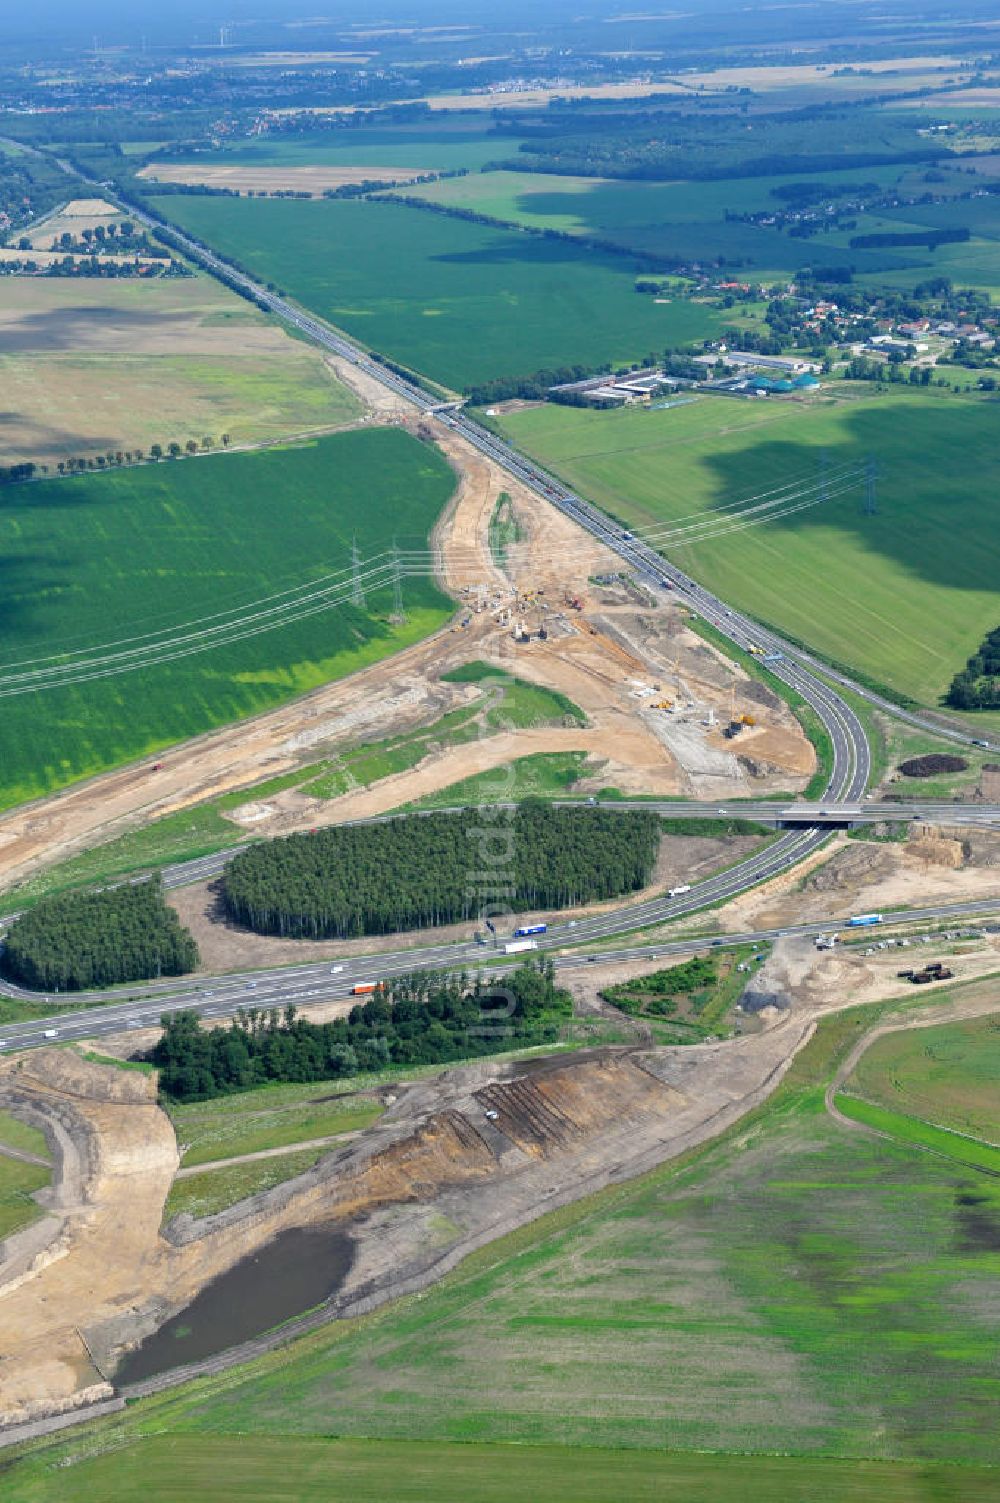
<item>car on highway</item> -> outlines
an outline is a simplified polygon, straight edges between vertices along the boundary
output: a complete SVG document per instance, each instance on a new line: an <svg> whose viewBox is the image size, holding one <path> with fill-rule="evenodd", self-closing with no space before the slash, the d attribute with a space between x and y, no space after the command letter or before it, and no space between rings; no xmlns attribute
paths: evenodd
<svg viewBox="0 0 1000 1503"><path fill-rule="evenodd" d="M345 969L344 965L341 964L331 967L330 972L331 975L341 974Z"/></svg>

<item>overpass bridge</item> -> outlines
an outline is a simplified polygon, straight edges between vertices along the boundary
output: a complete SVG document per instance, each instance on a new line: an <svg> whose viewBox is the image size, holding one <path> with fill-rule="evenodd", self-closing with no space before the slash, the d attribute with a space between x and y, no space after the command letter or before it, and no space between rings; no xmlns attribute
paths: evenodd
<svg viewBox="0 0 1000 1503"><path fill-rule="evenodd" d="M839 800L823 799L818 801L795 800L723 801L717 803L672 801L600 802L602 808L652 808L667 817L713 819L741 818L778 828L853 828L883 823L922 823L1000 829L1000 804L934 801Z"/></svg>

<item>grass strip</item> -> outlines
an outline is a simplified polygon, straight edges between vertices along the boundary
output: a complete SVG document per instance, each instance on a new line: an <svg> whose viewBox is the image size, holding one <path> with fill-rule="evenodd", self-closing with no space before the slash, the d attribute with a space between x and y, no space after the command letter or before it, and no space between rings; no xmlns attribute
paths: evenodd
<svg viewBox="0 0 1000 1503"><path fill-rule="evenodd" d="M838 1093L835 1098L836 1107L847 1117L898 1140L930 1151L965 1165L1000 1176L1000 1148L904 1114L874 1105L854 1096Z"/></svg>

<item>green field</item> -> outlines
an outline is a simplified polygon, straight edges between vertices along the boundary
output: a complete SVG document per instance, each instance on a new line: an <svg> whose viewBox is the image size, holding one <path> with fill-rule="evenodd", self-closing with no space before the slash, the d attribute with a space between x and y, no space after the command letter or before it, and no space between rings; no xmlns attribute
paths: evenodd
<svg viewBox="0 0 1000 1503"><path fill-rule="evenodd" d="M635 271L629 258L595 253L572 245L450 219L401 205L351 201L308 202L175 196L152 199L155 209L190 231L372 348L457 390L496 377L527 374L553 365L641 360L651 351L709 336L721 324L719 311L690 301L659 305L634 291Z"/></svg>
<svg viewBox="0 0 1000 1503"><path fill-rule="evenodd" d="M479 1251L430 1289L359 1320L323 1328L234 1372L198 1380L70 1437L41 1444L4 1477L13 1503L42 1497L133 1496L142 1468L191 1478L186 1491L237 1485L239 1470L220 1483L213 1468L235 1436L246 1446L259 1496L311 1497L310 1487L343 1485L356 1498L384 1486L395 1444L408 1447L394 1496L434 1499L485 1497L611 1498L725 1496L761 1503L766 1499L963 1500L996 1496L1000 1450L995 1418L997 1400L995 1283L1000 1226L1000 1183L970 1167L838 1125L824 1109L824 1086L853 1044L885 1011L876 1005L824 1020L772 1099L711 1144L642 1177L556 1211ZM326 1451L332 1471L313 1471L320 1442L349 1442ZM489 1448L514 1442L501 1464L488 1473ZM278 1485L267 1455L284 1457L288 1468Z"/></svg>
<svg viewBox="0 0 1000 1503"><path fill-rule="evenodd" d="M836 1106L849 1118L899 1141L953 1161L967 1168L1000 1177L1000 1147L986 1144L972 1138L937 1127L922 1120L876 1106L845 1093L837 1093Z"/></svg>
<svg viewBox="0 0 1000 1503"><path fill-rule="evenodd" d="M151 632L170 633L219 612L244 615L253 603L349 567L353 537L366 560L393 547L422 547L455 481L441 455L397 429L348 432L292 448L206 457L72 479L8 487L0 497L0 536L4 555L3 652L5 669L52 654L77 652ZM262 709L388 655L440 625L451 607L432 583L419 577L404 581L407 623L392 625L392 585L367 597L366 609L344 604L240 641L134 672L6 698L0 731L0 805L12 804Z"/></svg>
<svg viewBox="0 0 1000 1503"><path fill-rule="evenodd" d="M862 1057L845 1088L872 1104L995 1144L1000 1143L1000 1021L996 1018L984 1018L923 1030L891 1034L878 1039Z"/></svg>
<svg viewBox="0 0 1000 1503"><path fill-rule="evenodd" d="M776 229L727 219L725 215L773 211L780 206L770 190L790 181L787 177L732 177L714 181L634 182L502 170L393 190L535 228L595 236L638 252L681 261L713 261L720 255L759 278L795 270L813 259L812 245ZM897 166L817 173L817 178L829 184L832 198L862 181L879 183L889 189L905 179L906 169ZM863 250L836 260L852 262L860 271L876 272L900 258Z"/></svg>
<svg viewBox="0 0 1000 1503"><path fill-rule="evenodd" d="M184 1435L137 1439L121 1450L88 1456L84 1447L57 1473L41 1458L22 1463L5 1480L7 1503L86 1503L113 1498L120 1503L172 1503L180 1496L195 1503L372 1503L470 1503L635 1503L702 1503L721 1496L734 1503L969 1503L993 1503L999 1479L992 1470L870 1462L844 1463L776 1457L696 1456L565 1448L401 1443L373 1441L286 1440L245 1435L203 1437Z"/></svg>
<svg viewBox="0 0 1000 1503"><path fill-rule="evenodd" d="M502 420L507 436L632 527L663 530L712 515L729 516L722 508L798 478L816 479L824 449L833 465L877 456L879 515L863 516L861 487L824 505L695 544L661 543L669 557L727 600L826 655L919 702L934 704L999 615L1000 542L990 473L998 409L990 400L936 393L860 393L846 384L827 388L840 399L752 403L705 396L680 409L654 411L631 408L605 414L552 406L525 409Z"/></svg>
<svg viewBox="0 0 1000 1503"><path fill-rule="evenodd" d="M250 1159L173 1181L162 1212L165 1224L177 1215L187 1213L198 1219L213 1215L249 1197L262 1193L310 1169L327 1150L319 1146L281 1154L264 1159Z"/></svg>
<svg viewBox="0 0 1000 1503"><path fill-rule="evenodd" d="M268 166L393 166L448 171L460 168L474 169L517 148L517 140L470 124L467 120L452 123L424 122L412 126L368 127L323 131L286 137L278 136L235 140L218 149L186 153L179 149L163 160L205 165L261 167ZM148 149L155 160L156 142Z"/></svg>
<svg viewBox="0 0 1000 1503"><path fill-rule="evenodd" d="M495 802L497 798L498 780L502 778L503 798L515 800L537 797L559 798L568 796L586 772L587 754L583 752L562 752L558 753L539 753L515 759L499 771L495 769L471 776L414 802L404 807L416 809Z"/></svg>
<svg viewBox="0 0 1000 1503"><path fill-rule="evenodd" d="M43 1132L6 1111L0 1110L0 1146L7 1146L32 1153L45 1158L49 1156L47 1141Z"/></svg>
<svg viewBox="0 0 1000 1503"><path fill-rule="evenodd" d="M42 1215L42 1210L32 1198L33 1193L50 1183L52 1173L48 1168L8 1157L0 1152L0 1241L26 1226Z"/></svg>
<svg viewBox="0 0 1000 1503"><path fill-rule="evenodd" d="M997 1398L995 1285L1000 1185L964 1167L838 1126L824 1113L822 1091L828 1060L850 1044L851 1015L823 1028L775 1101L712 1148L558 1213L486 1249L416 1300L404 1300L350 1329L320 1333L237 1382L195 1388L173 1420L183 1430L476 1441L819 1454L998 1463L1000 1444L993 1418ZM977 1201L970 1220L970 1173Z"/></svg>
<svg viewBox="0 0 1000 1503"><path fill-rule="evenodd" d="M375 1100L339 1088L308 1085L271 1085L255 1090L204 1102L171 1105L167 1108L181 1149L183 1167L294 1144L315 1138L331 1136L369 1126L382 1112Z"/></svg>
<svg viewBox="0 0 1000 1503"><path fill-rule="evenodd" d="M567 723L583 725L587 722L584 712L566 696L558 692L512 676L499 666L476 660L444 673L441 678L447 682L474 684L483 688L493 702L485 717L485 724L491 728L501 730Z"/></svg>

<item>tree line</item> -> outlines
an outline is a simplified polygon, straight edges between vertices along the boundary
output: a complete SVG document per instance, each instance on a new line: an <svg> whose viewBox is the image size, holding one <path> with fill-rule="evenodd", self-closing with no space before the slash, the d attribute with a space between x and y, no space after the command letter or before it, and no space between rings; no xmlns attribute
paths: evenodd
<svg viewBox="0 0 1000 1503"><path fill-rule="evenodd" d="M92 456L71 456L56 463L55 470L60 477L140 464L148 461L155 462L208 452L217 447L217 441L207 434L198 441L189 438L183 445L173 440L165 446L158 443L152 444L147 454L143 449L115 450ZM0 466L0 485L42 478L51 473L51 466L45 462L24 461L7 466ZM231 445L231 434L222 434L219 444L225 449Z"/></svg>
<svg viewBox="0 0 1000 1503"><path fill-rule="evenodd" d="M856 249L922 246L932 250L943 244L967 242L970 238L969 227L957 226L956 227L896 232L879 232L853 236L849 241L849 248Z"/></svg>
<svg viewBox="0 0 1000 1503"><path fill-rule="evenodd" d="M959 710L1000 709L1000 626L987 634L977 651L967 661L965 668L955 675L946 695L946 703Z"/></svg>
<svg viewBox="0 0 1000 1503"><path fill-rule="evenodd" d="M339 938L401 931L476 918L499 888L513 909L564 908L620 896L647 885L657 856L661 833L658 816L641 811L615 813L593 809L559 809L535 799L524 803L506 819L490 819L490 812L476 809L399 818L371 826L335 827L258 843L237 854L226 867L221 883L229 917L257 932L299 938ZM484 895L484 867L491 891Z"/></svg>
<svg viewBox="0 0 1000 1503"><path fill-rule="evenodd" d="M610 374L611 366L609 361L597 369L583 365L572 365L541 369L527 375L499 377L465 388L464 395L473 406L485 406L497 402L516 398L523 400L541 400L550 394L550 388L557 385L581 381L598 374ZM559 394L552 394L554 399Z"/></svg>
<svg viewBox="0 0 1000 1503"><path fill-rule="evenodd" d="M159 876L146 881L107 889L68 893L44 899L16 919L8 932L0 963L0 968L9 979L36 990L65 992L188 973L200 963L196 943L164 899Z"/></svg>
<svg viewBox="0 0 1000 1503"><path fill-rule="evenodd" d="M421 971L383 983L371 999L354 1007L347 1017L323 1024L307 1022L294 1008L241 1010L228 1028L204 1029L196 1012L187 1010L162 1017L163 1034L148 1057L158 1068L160 1094L176 1101L204 1100L274 1082L320 1081L398 1067L443 1063L556 1040L562 1021L572 1013L570 993L556 986L551 961L540 959L498 978Z"/></svg>

